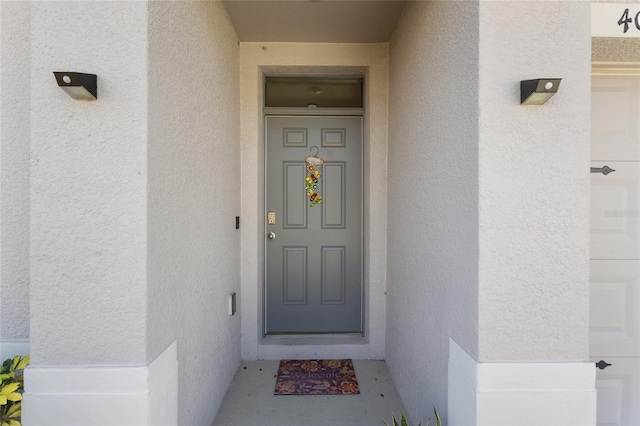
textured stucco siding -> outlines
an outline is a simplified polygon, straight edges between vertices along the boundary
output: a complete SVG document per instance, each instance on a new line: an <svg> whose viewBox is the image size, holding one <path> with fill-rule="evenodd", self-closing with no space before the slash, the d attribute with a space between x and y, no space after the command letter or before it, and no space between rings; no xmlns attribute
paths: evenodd
<svg viewBox="0 0 640 426"><path fill-rule="evenodd" d="M30 45L30 2L2 2L0 4L0 126L1 130L0 137L0 341L15 340L25 340L29 338L29 189L30 77L31 52Z"/></svg>
<svg viewBox="0 0 640 426"><path fill-rule="evenodd" d="M390 69L388 217L388 262L386 358L403 401L414 421L424 421L432 416L432 406L446 414L447 394L447 363L449 335L474 357L477 353L478 231L478 103L477 99L478 61L478 6L476 2L436 2L408 2L390 45ZM465 23L452 29L452 22L459 22L462 16Z"/></svg>
<svg viewBox="0 0 640 426"><path fill-rule="evenodd" d="M146 361L146 237L147 57L147 11L145 2L69 2L32 2L31 131L30 217L31 231L31 339L32 363L36 365L143 365ZM98 101L75 101L57 86L52 71L74 71L98 74Z"/></svg>
<svg viewBox="0 0 640 426"><path fill-rule="evenodd" d="M620 62L627 63L631 62L640 63L640 38L614 38L594 37L592 40L592 60L595 62Z"/></svg>
<svg viewBox="0 0 640 426"><path fill-rule="evenodd" d="M149 116L148 197L148 305L147 360L151 361L177 338L179 370L179 424L210 425L240 361L240 325L241 305L235 316L227 316L228 294L239 291L240 259L240 231L235 229L235 217L240 212L239 77L239 47L237 38L221 2L149 2Z"/></svg>
<svg viewBox="0 0 640 426"><path fill-rule="evenodd" d="M589 353L589 177L590 121L590 3L577 1L539 2L535 1L501 2L482 1L480 5L480 66L479 89L480 124L479 177L480 182L479 361L548 360L586 360ZM524 79L563 77L558 93L545 106L521 106L519 82ZM567 31L567 15L572 17L571 31Z"/></svg>

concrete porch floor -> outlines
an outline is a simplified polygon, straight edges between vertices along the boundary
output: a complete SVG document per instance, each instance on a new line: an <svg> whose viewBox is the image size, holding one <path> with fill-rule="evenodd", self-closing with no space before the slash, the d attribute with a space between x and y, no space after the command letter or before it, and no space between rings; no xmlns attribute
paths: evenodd
<svg viewBox="0 0 640 426"><path fill-rule="evenodd" d="M258 361L242 363L223 401L213 426L349 426L354 425L383 426L385 422L390 423L392 411L398 417L405 411L384 361L366 360L353 360L360 391L360 395L322 396L277 396L273 394L275 385L279 361Z"/></svg>

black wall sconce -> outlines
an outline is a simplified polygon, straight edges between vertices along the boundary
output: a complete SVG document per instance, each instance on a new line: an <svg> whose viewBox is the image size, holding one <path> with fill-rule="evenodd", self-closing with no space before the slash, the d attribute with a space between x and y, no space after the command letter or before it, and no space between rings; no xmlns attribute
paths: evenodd
<svg viewBox="0 0 640 426"><path fill-rule="evenodd" d="M89 74L72 72L54 72L56 80L59 86L74 99L85 100L97 100L97 75L93 74Z"/></svg>
<svg viewBox="0 0 640 426"><path fill-rule="evenodd" d="M557 91L561 81L561 79L553 78L548 79L539 79L520 81L521 95L521 105L542 105L548 101Z"/></svg>

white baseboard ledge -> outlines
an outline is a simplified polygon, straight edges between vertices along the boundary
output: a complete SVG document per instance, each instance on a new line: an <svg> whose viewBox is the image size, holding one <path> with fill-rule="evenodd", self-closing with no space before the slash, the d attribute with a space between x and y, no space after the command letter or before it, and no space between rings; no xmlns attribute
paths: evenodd
<svg viewBox="0 0 640 426"><path fill-rule="evenodd" d="M518 426L583 426L596 424L596 408L595 369L592 362L552 362L478 363L451 338L448 371L448 413L449 425Z"/></svg>
<svg viewBox="0 0 640 426"><path fill-rule="evenodd" d="M178 425L178 376L177 345L174 341L166 350L147 366L81 366L29 366L25 371L25 390L22 414L22 423L26 426L37 426L64 425L72 426L141 425Z"/></svg>

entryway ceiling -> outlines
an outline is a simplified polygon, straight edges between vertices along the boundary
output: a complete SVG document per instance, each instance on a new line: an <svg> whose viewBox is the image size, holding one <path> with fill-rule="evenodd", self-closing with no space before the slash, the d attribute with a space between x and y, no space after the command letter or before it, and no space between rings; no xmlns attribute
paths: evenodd
<svg viewBox="0 0 640 426"><path fill-rule="evenodd" d="M225 6L239 38L243 42L296 42L319 43L374 43L387 42L391 36L405 4L405 0L346 0L222 0Z"/></svg>

